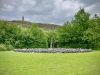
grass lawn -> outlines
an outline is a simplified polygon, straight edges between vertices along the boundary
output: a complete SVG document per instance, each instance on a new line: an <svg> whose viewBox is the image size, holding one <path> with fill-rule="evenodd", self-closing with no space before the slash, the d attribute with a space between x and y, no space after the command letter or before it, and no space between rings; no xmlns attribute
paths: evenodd
<svg viewBox="0 0 100 75"><path fill-rule="evenodd" d="M6 52L0 52L0 75L100 75L100 51L95 51L87 53L73 53L57 54L58 53L53 54L35 53L21 53L9 51L4 51Z"/></svg>

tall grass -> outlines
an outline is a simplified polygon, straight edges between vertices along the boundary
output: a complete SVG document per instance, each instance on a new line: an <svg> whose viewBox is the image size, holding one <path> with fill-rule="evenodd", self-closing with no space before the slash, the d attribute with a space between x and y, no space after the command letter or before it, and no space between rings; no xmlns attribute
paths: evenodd
<svg viewBox="0 0 100 75"><path fill-rule="evenodd" d="M0 52L0 75L100 75L100 51L95 51L88 53L71 53L59 54L55 53L55 54L35 53L21 53L9 51L5 52L7 51L3 52Z"/></svg>

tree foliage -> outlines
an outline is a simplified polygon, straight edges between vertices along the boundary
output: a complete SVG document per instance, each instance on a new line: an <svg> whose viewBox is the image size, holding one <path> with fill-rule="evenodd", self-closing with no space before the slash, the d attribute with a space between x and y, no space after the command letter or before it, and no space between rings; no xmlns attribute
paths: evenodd
<svg viewBox="0 0 100 75"><path fill-rule="evenodd" d="M84 37L83 38L84 40L89 42L91 48L96 49L100 49L100 18L99 15L98 17L96 13L92 19L90 19L90 20L88 29L84 32Z"/></svg>

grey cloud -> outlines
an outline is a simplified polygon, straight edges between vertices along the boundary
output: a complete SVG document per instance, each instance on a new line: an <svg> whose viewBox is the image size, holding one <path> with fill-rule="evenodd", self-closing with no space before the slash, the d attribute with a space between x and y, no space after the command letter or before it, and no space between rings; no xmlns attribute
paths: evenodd
<svg viewBox="0 0 100 75"><path fill-rule="evenodd" d="M99 5L100 5L100 1L98 0L1 0L0 3L0 19L3 20L1 19L7 20L11 20L15 19L16 20L20 20L23 15L26 18L24 19L32 22L38 22L49 23L62 24L67 20L71 20L74 16L74 15L79 9L81 7L85 8L88 13L89 11L92 15L96 13L99 14L100 10Z"/></svg>
<svg viewBox="0 0 100 75"><path fill-rule="evenodd" d="M99 7L100 3L96 3L96 4L90 6L85 9L89 12L91 12L91 17L95 16L94 15L94 14L98 14L100 17L100 8Z"/></svg>
<svg viewBox="0 0 100 75"><path fill-rule="evenodd" d="M0 19L3 20L11 20L19 18L18 17L18 15L20 15L18 11L17 12L18 4L20 5L20 2L17 0L11 1L13 0L1 0L0 3Z"/></svg>
<svg viewBox="0 0 100 75"><path fill-rule="evenodd" d="M98 3L100 2L100 0L78 0L83 3L87 6L89 6L93 4Z"/></svg>

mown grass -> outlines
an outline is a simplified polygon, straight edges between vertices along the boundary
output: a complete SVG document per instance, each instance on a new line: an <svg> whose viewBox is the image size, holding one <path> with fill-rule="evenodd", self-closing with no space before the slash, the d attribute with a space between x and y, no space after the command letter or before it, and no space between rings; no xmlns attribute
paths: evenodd
<svg viewBox="0 0 100 75"><path fill-rule="evenodd" d="M54 54L34 53L21 53L9 51L3 51L5 52L0 52L0 75L100 75L100 51L95 51L87 53L73 53L57 54L58 53Z"/></svg>

